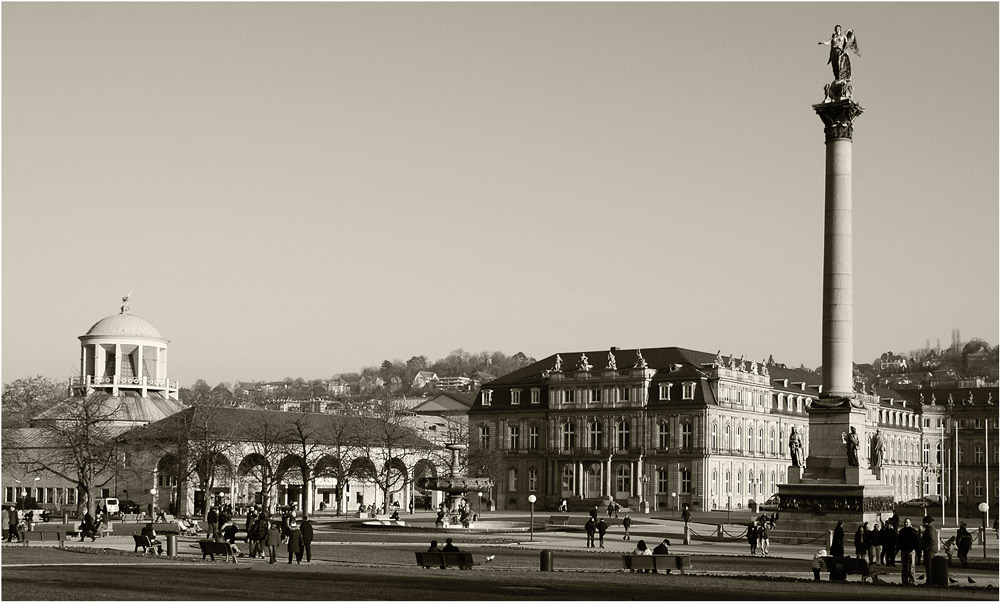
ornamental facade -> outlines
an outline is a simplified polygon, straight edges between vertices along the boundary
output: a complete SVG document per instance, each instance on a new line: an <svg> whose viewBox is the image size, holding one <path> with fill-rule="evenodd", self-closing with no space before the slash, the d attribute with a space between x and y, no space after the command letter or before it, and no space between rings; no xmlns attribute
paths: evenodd
<svg viewBox="0 0 1000 602"><path fill-rule="evenodd" d="M527 496L534 493L545 506L555 507L563 498L579 509L613 499L634 508L676 509L687 503L697 509L743 508L766 501L784 481L791 459L788 442L794 428L802 443L800 459L809 456L808 408L821 392L821 378L815 372L668 346L663 348L560 353L483 385L469 416L471 445L500 450L505 461L498 482L497 504L501 508L527 508ZM911 403L870 393L858 393L868 409L869 433L879 429L889 451L884 456L882 472L898 500L919 494L921 472L921 424Z"/></svg>

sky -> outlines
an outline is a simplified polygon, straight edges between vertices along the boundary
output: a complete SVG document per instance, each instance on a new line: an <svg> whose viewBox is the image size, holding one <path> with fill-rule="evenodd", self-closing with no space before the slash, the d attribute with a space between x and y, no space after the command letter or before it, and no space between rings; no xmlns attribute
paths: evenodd
<svg viewBox="0 0 1000 602"><path fill-rule="evenodd" d="M118 313L122 295L131 290L129 306L170 340L169 377L188 384L323 377L418 355L440 360L453 350L519 352L535 357L576 350L676 346L816 368L821 361L824 134L814 110L832 76L826 45L835 24L855 30L862 56L853 58L854 98L867 109L855 122L853 147L854 361L868 363L883 353L950 344L952 330L998 343L998 164L998 3L345 3L6 3L2 5L2 382L38 374L61 380L79 373L79 337L104 316Z"/></svg>

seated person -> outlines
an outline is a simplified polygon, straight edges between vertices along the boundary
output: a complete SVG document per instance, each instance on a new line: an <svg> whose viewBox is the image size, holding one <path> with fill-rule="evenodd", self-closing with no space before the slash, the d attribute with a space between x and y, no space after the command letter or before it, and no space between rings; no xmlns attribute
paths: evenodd
<svg viewBox="0 0 1000 602"><path fill-rule="evenodd" d="M655 555L668 555L669 551L668 547L670 543L668 539L664 539L663 541L654 548L652 553ZM669 574L671 573L671 569L665 569L665 573ZM658 570L654 569L654 573L658 572Z"/></svg>
<svg viewBox="0 0 1000 602"><path fill-rule="evenodd" d="M156 547L158 555L162 555L163 553L162 542L156 539L157 534L153 527L153 523L150 522L141 530L140 535L147 537L150 543L150 547Z"/></svg>
<svg viewBox="0 0 1000 602"><path fill-rule="evenodd" d="M453 542L452 538L447 538L444 548L441 550L444 552L458 552L460 551L457 547L453 545Z"/></svg>
<svg viewBox="0 0 1000 602"><path fill-rule="evenodd" d="M435 553L443 551L438 547L438 542L435 540L431 540L429 549L426 551L429 553Z"/></svg>
<svg viewBox="0 0 1000 602"><path fill-rule="evenodd" d="M155 522L160 523L166 523L167 521L165 513L162 509L156 509L155 513L156 515Z"/></svg>
<svg viewBox="0 0 1000 602"><path fill-rule="evenodd" d="M632 551L632 555L639 555L648 556L653 554L648 548L644 540L638 540L636 548Z"/></svg>
<svg viewBox="0 0 1000 602"><path fill-rule="evenodd" d="M398 510L394 510L391 516L390 515L390 520L399 520L399 514Z"/></svg>
<svg viewBox="0 0 1000 602"><path fill-rule="evenodd" d="M439 510L437 514L436 522L435 524L440 527L445 525L445 514L443 510Z"/></svg>

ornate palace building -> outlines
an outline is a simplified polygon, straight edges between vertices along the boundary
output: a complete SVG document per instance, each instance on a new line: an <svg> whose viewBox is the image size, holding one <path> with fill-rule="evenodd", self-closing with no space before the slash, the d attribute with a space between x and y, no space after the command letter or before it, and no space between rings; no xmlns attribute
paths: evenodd
<svg viewBox="0 0 1000 602"><path fill-rule="evenodd" d="M504 458L503 476L499 479L497 501L500 508L526 508L528 494L535 493L544 506L556 506L562 498L578 508L614 499L635 508L674 509L686 503L697 509L742 508L765 501L785 479L791 461L788 442L793 427L802 438L802 458L808 457L808 408L821 392L821 377L814 372L674 347L661 348L560 353L483 385L468 418L473 445L500 450ZM904 399L859 393L868 408L868 432L881 428L886 450L880 476L900 500L919 495L921 479L921 423L913 404Z"/></svg>

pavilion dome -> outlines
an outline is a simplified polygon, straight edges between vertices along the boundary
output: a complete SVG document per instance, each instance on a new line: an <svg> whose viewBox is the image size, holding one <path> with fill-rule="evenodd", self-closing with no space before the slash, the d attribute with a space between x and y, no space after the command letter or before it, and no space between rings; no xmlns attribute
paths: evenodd
<svg viewBox="0 0 1000 602"><path fill-rule="evenodd" d="M84 337L106 336L164 340L159 331L145 319L126 312L103 318L92 326Z"/></svg>

